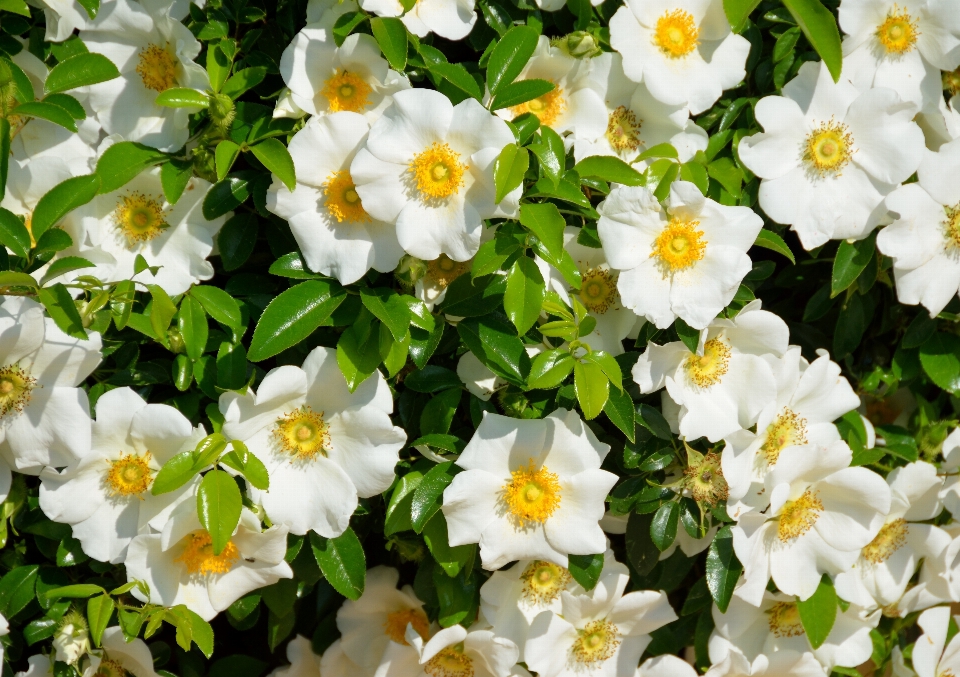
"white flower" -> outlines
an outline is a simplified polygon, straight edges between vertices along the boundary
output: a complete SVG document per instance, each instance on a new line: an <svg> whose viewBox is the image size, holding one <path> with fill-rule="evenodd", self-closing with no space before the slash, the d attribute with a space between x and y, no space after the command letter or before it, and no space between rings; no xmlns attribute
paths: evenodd
<svg viewBox="0 0 960 677"><path fill-rule="evenodd" d="M270 489L263 491L247 485L252 501L261 504L273 523L286 525L292 533L301 535L313 530L325 537L335 537L344 532L357 505L358 496L369 497L384 492L392 483L399 452L406 440L405 431L392 425L390 418L393 408L391 392L382 374L376 372L351 393L338 366L334 348L317 347L307 356L302 368L288 365L273 369L264 378L256 392L249 388L245 394L230 392L221 395L220 408L225 417L222 433L230 439L240 440L266 465L270 479Z"/></svg>
<svg viewBox="0 0 960 677"><path fill-rule="evenodd" d="M936 150L943 144L960 137L960 95L954 95L950 100L949 105L942 97L938 102L937 107L933 110L922 111L917 117L917 121L924 133L927 147L932 150Z"/></svg>
<svg viewBox="0 0 960 677"><path fill-rule="evenodd" d="M169 3L149 2L139 3L132 0L116 0L102 8L96 19L88 23L79 36L91 52L101 53L112 61L120 71L121 77L89 87L89 103L107 134L119 134L129 141L139 141L165 151L176 151L184 145L189 135L188 117L192 109L161 107L154 102L158 94L173 87L182 87L206 91L211 86L206 71L194 61L202 47L187 27L169 15Z"/></svg>
<svg viewBox="0 0 960 677"><path fill-rule="evenodd" d="M921 109L936 108L942 96L941 70L951 71L960 66L960 21L955 3L920 0L842 0L839 10L839 25L847 35L843 42L843 77L850 80L861 92L873 87L887 87L895 90L903 100L913 102Z"/></svg>
<svg viewBox="0 0 960 677"><path fill-rule="evenodd" d="M370 126L364 117L356 113L344 111L310 119L304 127L295 134L288 147L297 169L297 187L292 193L280 180L275 180L267 194L267 208L287 220L309 268L314 271L335 277L343 284L353 284L372 268L382 272L393 271L403 254L393 224L372 219L364 209L350 173L350 164L367 135Z"/></svg>
<svg viewBox="0 0 960 677"><path fill-rule="evenodd" d="M956 428L945 439L942 446L942 452L944 459L940 470L946 474L939 498L951 515L960 516L960 471L960 433L960 428Z"/></svg>
<svg viewBox="0 0 960 677"><path fill-rule="evenodd" d="M733 300L742 280L753 268L747 251L753 244L763 225L761 218L750 208L725 206L703 196L693 183L677 180L671 186L667 206L664 210L648 188L616 186L599 207L598 233L610 268L621 271L617 284L623 304L661 328L668 328L678 316L693 328L703 329Z"/></svg>
<svg viewBox="0 0 960 677"><path fill-rule="evenodd" d="M640 656L651 641L651 632L677 619L664 592L648 590L623 594L630 577L626 572L620 571L616 575L603 577L589 593L577 595L565 591L561 593L561 612L543 611L533 620L525 651L527 665L541 677L635 677Z"/></svg>
<svg viewBox="0 0 960 677"><path fill-rule="evenodd" d="M141 638L134 638L131 642L127 642L119 625L104 629L101 641L103 651L101 655L90 654L90 663L82 673L82 677L121 677L129 674L135 677L159 677L153 666L153 657L147 644Z"/></svg>
<svg viewBox="0 0 960 677"><path fill-rule="evenodd" d="M392 101L391 95L411 87L405 76L389 68L374 38L365 34L355 34L348 36L339 48L334 41L331 29L312 23L300 31L282 54L280 65L281 74L290 91L293 102L301 109L313 115L325 115L339 111L348 111L364 115L372 124Z"/></svg>
<svg viewBox="0 0 960 677"><path fill-rule="evenodd" d="M9 634L9 624L6 618L0 613L0 636L5 636ZM4 646L0 643L0 663L2 663L4 659Z"/></svg>
<svg viewBox="0 0 960 677"><path fill-rule="evenodd" d="M131 539L151 525L156 531L161 531L172 511L181 501L194 499L199 477L172 492L155 496L149 492L155 475L166 462L180 452L193 449L206 434L202 426L195 429L182 413L168 405L147 403L131 389L126 387L108 391L97 401L97 417L92 427L92 441L90 450L60 473L48 470L41 475L40 506L49 519L71 525L74 537L80 540L84 553L103 562L122 562Z"/></svg>
<svg viewBox="0 0 960 677"><path fill-rule="evenodd" d="M898 301L905 304L922 304L933 318L939 314L960 289L960 187L955 179L956 172L960 170L960 138L941 146L939 152L926 151L918 172L919 181L899 187L886 197L886 206L899 217L877 235L877 245L881 252L893 259Z"/></svg>
<svg viewBox="0 0 960 677"><path fill-rule="evenodd" d="M762 180L759 192L760 206L775 222L792 225L805 249L812 249L832 239L859 239L868 235L884 218L883 197L918 169L924 148L923 133L913 120L918 108L913 103L902 101L896 92L887 88L874 88L861 93L845 79L835 84L827 68L820 63L807 62L796 77L783 87L783 96L766 96L756 105L755 117L765 131L742 140L738 149L742 162Z"/></svg>
<svg viewBox="0 0 960 677"><path fill-rule="evenodd" d="M718 525L711 526L702 537L698 538L690 535L682 525L677 529L677 533L674 541L668 548L660 553L659 560L662 561L669 559L675 552L679 548L688 558L692 558L707 549L710 545L719 529ZM689 494L688 490L685 494Z"/></svg>
<svg viewBox="0 0 960 677"><path fill-rule="evenodd" d="M82 657L90 651L91 645L87 622L79 612L74 611L64 616L52 640L52 645L55 651L56 661L67 663L71 665L76 665Z"/></svg>
<svg viewBox="0 0 960 677"><path fill-rule="evenodd" d="M921 614L917 623L924 632L917 640L913 648L912 663L918 677L942 677L960 672L960 636L954 636L947 645L947 637L951 616L951 609L947 607L937 607L928 610Z"/></svg>
<svg viewBox="0 0 960 677"><path fill-rule="evenodd" d="M489 401L493 394L507 386L507 381L496 375L472 353L468 351L462 355L458 362L456 371L459 378L470 393L483 401ZM526 353L531 359L545 350L545 346L541 344L524 346Z"/></svg>
<svg viewBox="0 0 960 677"><path fill-rule="evenodd" d="M823 644L816 649L812 648L802 624L795 598L784 594L766 592L759 606L752 605L734 595L726 612L722 614L714 604L712 614L716 626L709 640L709 653L712 663L718 664L732 655L740 655L751 663L761 656L776 656L786 650L797 656L811 653L822 666L819 674L836 666L855 667L870 658L873 648L870 631L877 626L881 615L879 611L868 613L852 604L846 611L838 609L835 622Z"/></svg>
<svg viewBox="0 0 960 677"><path fill-rule="evenodd" d="M45 466L62 467L89 451L91 423L87 393L77 387L94 371L101 359L101 336L97 333L90 333L87 340L74 339L61 331L52 319L45 316L42 306L31 299L6 296L0 305L0 452L9 463L20 471L36 474Z"/></svg>
<svg viewBox="0 0 960 677"><path fill-rule="evenodd" d="M705 677L824 677L825 670L811 653L799 653L785 649L767 654L760 654L751 662L738 652L730 652L723 660L716 663L705 673Z"/></svg>
<svg viewBox="0 0 960 677"><path fill-rule="evenodd" d="M517 559L539 559L567 567L569 554L595 554L606 550L606 539L598 524L604 513L604 501L617 476L599 468L610 447L598 441L576 412L558 409L542 420L519 420L487 413L456 463L464 469L445 490L442 509L447 521L450 546L479 543L483 567L491 571Z"/></svg>
<svg viewBox="0 0 960 677"><path fill-rule="evenodd" d="M360 7L379 16L400 17L408 30L421 38L433 33L448 40L461 40L470 33L477 19L475 8L475 0L418 0L410 10L405 12L403 5L399 0L360 0Z"/></svg>
<svg viewBox="0 0 960 677"><path fill-rule="evenodd" d="M733 528L733 544L737 556L744 566L744 581L735 593L754 606L760 605L767 583L771 578L781 592L806 600L816 591L823 573L836 574L851 567L860 556L860 551L876 537L890 509L891 491L880 476L865 468L849 466L853 454L844 442L838 441L825 446L811 447L789 447L782 451L777 464L764 480L771 505L765 514L754 512L744 514Z"/></svg>
<svg viewBox="0 0 960 677"><path fill-rule="evenodd" d="M626 76L637 82L644 82L653 96L664 103L687 106L692 114L699 114L712 106L725 90L738 85L745 76L745 64L751 46L744 37L732 33L720 0L627 0L610 21L610 45L623 56L623 66Z"/></svg>
<svg viewBox="0 0 960 677"><path fill-rule="evenodd" d="M53 675L53 663L47 655L41 654L28 657L28 669L25 671L17 672L15 677L48 677Z"/></svg>
<svg viewBox="0 0 960 677"><path fill-rule="evenodd" d="M328 29L332 29L339 17L347 13L359 11L360 8L357 0L308 0L306 15L306 24L318 24L322 27Z"/></svg>
<svg viewBox="0 0 960 677"><path fill-rule="evenodd" d="M840 366L831 360L825 350L811 365L802 357L798 346L790 346L783 358L769 361L776 384L776 395L766 403L757 420L756 432L744 429L728 435L722 455L723 472L729 486L728 513L736 519L741 513L754 509L762 510L769 504L770 496L764 492L764 478L775 467L782 450L794 446L827 444L842 439L833 421L859 406L860 400L846 379L840 375Z"/></svg>
<svg viewBox="0 0 960 677"><path fill-rule="evenodd" d="M45 40L53 42L61 42L69 38L75 29L83 30L88 27L92 21L84 8L75 0L32 0L33 4L37 5L43 10L46 27ZM172 18L181 20L189 14L190 0L140 0L140 4L161 8L169 13ZM192 0L192 2L200 7L205 6L206 0ZM104 8L108 7L109 3L103 2Z"/></svg>
<svg viewBox="0 0 960 677"><path fill-rule="evenodd" d="M651 342L632 369L632 376L643 393L651 393L665 387L670 398L679 405L679 432L686 440L707 437L712 443L753 425L761 412L775 397L776 385L771 367L760 355L781 356L787 349L789 331L782 319L770 312L761 310L759 301L748 303L733 320L717 319L701 332L697 352L693 354L680 340L661 346Z"/></svg>
<svg viewBox="0 0 960 677"><path fill-rule="evenodd" d="M324 677L356 677L362 673L361 668L350 660L343 651L341 641L338 639L331 644L324 653L320 662L320 674ZM313 672L308 675L291 675L287 677L317 677Z"/></svg>
<svg viewBox="0 0 960 677"><path fill-rule="evenodd" d="M183 604L208 621L247 593L293 576L290 566L284 561L288 529L284 526L274 526L263 532L259 521L249 509L243 508L238 526L224 550L218 555L213 554L211 535L201 526L193 502L183 502L176 508L160 534L140 534L130 543L124 564L130 581L143 580L149 587L149 598L136 587L130 593L142 601L169 607Z"/></svg>
<svg viewBox="0 0 960 677"><path fill-rule="evenodd" d="M614 356L624 353L622 342L638 324L642 325L644 320L631 310L622 305L618 288L618 275L608 264L603 250L585 246L576 242L581 229L567 226L564 232L564 246L580 273L582 282L577 296L596 323L595 330L579 339L595 350L602 350ZM537 256L535 261L546 283L547 289L556 292L569 306L571 297L575 290L571 290L561 272Z"/></svg>
<svg viewBox="0 0 960 677"><path fill-rule="evenodd" d="M623 73L623 58L618 52L606 52L590 60L590 81L605 101L606 123L601 125L577 126L573 131L574 155L576 162L593 155L616 156L630 163L643 150L662 143L669 143L677 149L681 163L689 161L697 151L707 149L708 134L691 119L685 105L667 105L654 98L645 84L632 81Z"/></svg>
<svg viewBox="0 0 960 677"><path fill-rule="evenodd" d="M40 198L60 183L75 175L71 168L63 158L58 156L47 156L40 158L18 160L14 158L9 161L7 182L4 195L0 205L14 214L23 217L27 229L31 236L31 247L37 243L32 231L32 215ZM57 227L65 231L73 240L75 246L82 244L76 240L82 239L82 232L76 212L71 212L57 223Z"/></svg>
<svg viewBox="0 0 960 677"><path fill-rule="evenodd" d="M391 641L373 677L483 677L509 677L516 674L513 670L518 659L519 649L511 640L496 635L488 629L473 629L469 631L459 624L442 629L426 642L411 624L406 631L406 646Z"/></svg>
<svg viewBox="0 0 960 677"><path fill-rule="evenodd" d="M397 92L393 104L371 128L366 146L357 153L350 170L365 209L374 218L396 224L399 243L408 253L425 260L433 260L444 254L456 261L465 261L475 255L479 247L483 219L499 216L510 217L518 213L521 188L516 188L498 205L494 200L493 163L505 145L516 142L506 122L485 110L476 99L467 99L455 106L440 92L422 89Z"/></svg>
<svg viewBox="0 0 960 677"><path fill-rule="evenodd" d="M697 677L698 673L691 664L675 655L666 654L647 659L637 670L636 677Z"/></svg>
<svg viewBox="0 0 960 677"><path fill-rule="evenodd" d="M286 649L286 656L290 666L279 667L270 672L268 677L321 677L321 657L313 653L311 641L305 637L299 634L288 642Z"/></svg>

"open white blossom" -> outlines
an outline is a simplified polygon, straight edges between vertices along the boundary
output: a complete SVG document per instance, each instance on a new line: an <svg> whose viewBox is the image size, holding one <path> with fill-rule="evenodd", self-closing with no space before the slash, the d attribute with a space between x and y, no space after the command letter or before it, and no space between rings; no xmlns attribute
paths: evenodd
<svg viewBox="0 0 960 677"><path fill-rule="evenodd" d="M321 657L313 653L311 641L305 637L299 634L287 643L286 656L290 665L274 669L267 677L321 677Z"/></svg>
<svg viewBox="0 0 960 677"><path fill-rule="evenodd" d="M144 641L138 637L127 643L120 626L112 626L105 629L100 643L103 653L89 655L89 664L82 673L82 677L122 677L127 674L136 677L159 677L154 668L153 658L150 649Z"/></svg>
<svg viewBox="0 0 960 677"><path fill-rule="evenodd" d="M823 677L824 669L811 653L799 653L786 648L772 653L759 655L751 662L738 652L731 652L721 661L717 662L705 673L705 677Z"/></svg>
<svg viewBox="0 0 960 677"><path fill-rule="evenodd" d="M433 33L448 40L461 40L470 33L477 19L475 8L475 0L418 0L408 12L399 0L360 0L361 8L378 16L393 17L400 17L408 31L421 38Z"/></svg>
<svg viewBox="0 0 960 677"><path fill-rule="evenodd" d="M518 647L510 640L496 635L488 629L475 628L468 631L462 625L454 625L441 630L425 641L411 624L407 629L406 646L391 641L373 677L490 677L509 677L515 674L513 670L519 655Z"/></svg>
<svg viewBox="0 0 960 677"><path fill-rule="evenodd" d="M955 428L945 439L942 446L942 452L944 459L940 470L946 474L940 495L940 499L946 509L954 516L960 516L960 428Z"/></svg>
<svg viewBox="0 0 960 677"><path fill-rule="evenodd" d="M917 640L913 648L912 659L913 667L918 677L939 677L960 672L960 636L956 635L947 643L951 613L950 607L937 607L928 610L921 614L916 624L925 632Z"/></svg>

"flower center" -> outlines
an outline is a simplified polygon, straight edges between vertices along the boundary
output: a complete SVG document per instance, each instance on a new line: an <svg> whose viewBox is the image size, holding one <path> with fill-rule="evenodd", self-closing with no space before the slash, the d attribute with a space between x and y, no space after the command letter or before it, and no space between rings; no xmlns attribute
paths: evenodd
<svg viewBox="0 0 960 677"><path fill-rule="evenodd" d="M308 405L304 405L277 419L273 432L274 437L282 450L299 460L312 460L318 455L326 456L328 451L331 447L331 438L328 424L323 420L324 412L316 412Z"/></svg>
<svg viewBox="0 0 960 677"><path fill-rule="evenodd" d="M890 556L904 545L909 529L905 519L899 518L884 525L878 533L874 540L862 549L862 555L866 560L875 564L879 564L887 560Z"/></svg>
<svg viewBox="0 0 960 677"><path fill-rule="evenodd" d="M134 454L125 455L121 453L121 459L109 462L110 466L105 478L107 487L111 495L119 497L140 496L148 490L153 480L153 471L150 467L151 454L148 452L141 456Z"/></svg>
<svg viewBox="0 0 960 677"><path fill-rule="evenodd" d="M885 21L877 27L876 32L877 38L888 54L899 56L912 50L917 40L919 33L916 22L906 10L900 10L896 4L888 11Z"/></svg>
<svg viewBox="0 0 960 677"><path fill-rule="evenodd" d="M806 433L806 420L794 412L785 407L781 414L767 427L766 439L760 448L770 466L775 465L782 450L789 446L806 444L807 440Z"/></svg>
<svg viewBox="0 0 960 677"><path fill-rule="evenodd" d="M613 656L621 642L620 632L615 625L606 619L589 622L583 629L578 630L578 637L573 644L572 651L574 661L581 664L594 665L601 663Z"/></svg>
<svg viewBox="0 0 960 677"><path fill-rule="evenodd" d="M520 579L523 583L523 597L529 602L539 606L556 600L572 579L569 571L555 564L543 561L535 560L528 565L521 575Z"/></svg>
<svg viewBox="0 0 960 677"><path fill-rule="evenodd" d="M590 311L597 314L604 314L619 298L617 287L617 276L613 275L609 269L591 268L584 272L579 297L585 307Z"/></svg>
<svg viewBox="0 0 960 677"><path fill-rule="evenodd" d="M239 551L232 541L228 541L227 545L219 555L213 555L212 539L208 531L200 529L190 533L185 538L186 543L182 554L173 561L183 563L189 573L204 576L212 574L221 574L229 572L240 558Z"/></svg>
<svg viewBox="0 0 960 677"><path fill-rule="evenodd" d="M794 637L803 635L805 633L796 603L788 602L776 602L767 612L769 615L769 627L771 632L777 637Z"/></svg>
<svg viewBox="0 0 960 677"><path fill-rule="evenodd" d="M605 136L613 149L619 153L627 151L634 151L638 149L640 144L639 133L643 121L638 121L635 114L624 106L618 106L610 115Z"/></svg>
<svg viewBox="0 0 960 677"><path fill-rule="evenodd" d="M474 675L473 659L463 653L463 644L458 644L441 651L424 665L424 672L433 677L470 677Z"/></svg>
<svg viewBox="0 0 960 677"><path fill-rule="evenodd" d="M955 250L960 251L960 202L955 207L944 207L945 211L946 217L943 223L944 235L948 248Z"/></svg>
<svg viewBox="0 0 960 677"><path fill-rule="evenodd" d="M665 13L658 19L654 33L654 43L668 58L681 58L691 53L699 44L699 30L691 13L681 9L676 9Z"/></svg>
<svg viewBox="0 0 960 677"><path fill-rule="evenodd" d="M720 336L707 341L704 345L703 355L692 354L687 358L684 366L688 376L695 385L702 388L709 387L719 382L728 370L731 351Z"/></svg>
<svg viewBox="0 0 960 677"><path fill-rule="evenodd" d="M36 384L36 379L30 376L28 372L17 364L0 367L0 417L4 416L13 410L19 414L30 400L32 390Z"/></svg>
<svg viewBox="0 0 960 677"><path fill-rule="evenodd" d="M415 609L406 609L388 614L387 619L384 625L385 632L390 639L398 644L409 645L405 638L406 629L408 625L412 625L415 631L425 640L429 637L429 622L423 611Z"/></svg>
<svg viewBox="0 0 960 677"><path fill-rule="evenodd" d="M160 198L153 199L135 191L129 195L121 197L114 213L114 220L119 231L126 239L129 246L149 241L161 234L169 225L165 220L165 214Z"/></svg>
<svg viewBox="0 0 960 677"><path fill-rule="evenodd" d="M720 500L724 500L728 497L729 489L722 472L720 456L712 451L704 456L701 462L697 465L688 466L683 472L687 478L686 487L691 493L695 501L715 506Z"/></svg>
<svg viewBox="0 0 960 677"><path fill-rule="evenodd" d="M369 96L373 89L364 80L355 73L344 70L337 69L332 77L326 80L322 89L321 93L328 101L331 112L343 111L360 112L364 111L370 104Z"/></svg>
<svg viewBox="0 0 960 677"><path fill-rule="evenodd" d="M811 169L821 177L828 173L839 176L843 168L851 159L853 152L853 139L846 125L832 120L818 126L807 138L804 149L803 159Z"/></svg>
<svg viewBox="0 0 960 677"><path fill-rule="evenodd" d="M951 97L959 93L960 93L960 68L950 71L943 71L942 80L943 89L947 91ZM13 125L12 120L10 125Z"/></svg>
<svg viewBox="0 0 960 677"><path fill-rule="evenodd" d="M536 471L532 458L529 465L512 472L512 480L503 487L503 499L509 511L523 527L531 523L543 524L559 506L561 497L558 476L548 471L545 466Z"/></svg>
<svg viewBox="0 0 960 677"><path fill-rule="evenodd" d="M443 199L456 194L463 185L463 178L465 171L470 168L460 162L460 155L454 151L446 144L435 142L414 158L409 167L410 172L414 175L417 188L426 199Z"/></svg>
<svg viewBox="0 0 960 677"><path fill-rule="evenodd" d="M93 677L128 677L129 673L120 662L113 659L104 658L101 661L98 668Z"/></svg>
<svg viewBox="0 0 960 677"><path fill-rule="evenodd" d="M162 92L177 85L177 61L175 57L166 46L162 47L155 44L150 44L140 52L138 65L136 71L141 77L145 88L158 92Z"/></svg>
<svg viewBox="0 0 960 677"><path fill-rule="evenodd" d="M340 222L347 221L353 223L369 222L371 219L364 209L349 170L341 170L332 173L323 185L323 189L325 197L324 205L330 213Z"/></svg>
<svg viewBox="0 0 960 677"><path fill-rule="evenodd" d="M823 505L815 492L809 489L796 500L785 503L778 518L778 536L782 542L787 542L804 534L814 525L823 509Z"/></svg>
<svg viewBox="0 0 960 677"><path fill-rule="evenodd" d="M700 221L684 221L674 216L653 242L653 250L649 256L657 258L664 277L672 273L689 268L704 257L707 243L703 231L697 229Z"/></svg>
<svg viewBox="0 0 960 677"><path fill-rule="evenodd" d="M555 123L566 108L566 103L563 95L563 91L553 80L554 89L539 97L513 107L512 110L516 116L529 112L536 116L542 124L550 126Z"/></svg>
<svg viewBox="0 0 960 677"><path fill-rule="evenodd" d="M469 270L471 261L461 262L454 261L442 253L438 258L427 263L427 274L435 283L440 289L444 289L455 280Z"/></svg>

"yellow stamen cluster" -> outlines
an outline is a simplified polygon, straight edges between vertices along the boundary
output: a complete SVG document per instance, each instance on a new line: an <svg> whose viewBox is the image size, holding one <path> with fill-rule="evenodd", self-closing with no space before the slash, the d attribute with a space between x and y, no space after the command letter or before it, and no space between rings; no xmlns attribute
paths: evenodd
<svg viewBox="0 0 960 677"><path fill-rule="evenodd" d="M780 540L785 543L802 535L814 526L824 508L816 492L809 489L796 500L785 503L780 513L778 521L778 535Z"/></svg>
<svg viewBox="0 0 960 677"><path fill-rule="evenodd" d="M174 55L169 51L169 47L150 44L140 52L138 64L135 71L141 76L145 88L158 92L162 92L177 85L177 61Z"/></svg>
<svg viewBox="0 0 960 677"><path fill-rule="evenodd" d="M163 207L161 198L152 198L138 192L134 192L120 198L114 213L114 220L117 228L130 246L149 241L156 237L169 227L165 220L165 211Z"/></svg>
<svg viewBox="0 0 960 677"><path fill-rule="evenodd" d="M544 466L537 470L532 458L528 467L521 467L511 473L513 478L502 488L502 499L508 511L523 528L531 524L543 524L560 505L561 494L558 476L550 471Z"/></svg>
<svg viewBox="0 0 960 677"><path fill-rule="evenodd" d="M30 376L29 372L16 364L0 367L0 417L4 416L13 411L20 413L30 400L32 390L36 384L36 379Z"/></svg>
<svg viewBox="0 0 960 677"><path fill-rule="evenodd" d="M432 677L474 677L474 668L472 658L463 653L463 644L444 649L437 654L424 665L424 672Z"/></svg>
<svg viewBox="0 0 960 677"><path fill-rule="evenodd" d="M617 276L608 269L604 268L590 268L583 272L581 288L579 296L582 303L591 312L603 315L619 299L619 293L617 287Z"/></svg>
<svg viewBox="0 0 960 677"><path fill-rule="evenodd" d="M695 501L713 506L722 500L726 500L729 494L729 488L722 471L720 456L713 451L704 456L699 464L691 465L684 469L686 480L685 486L690 492Z"/></svg>
<svg viewBox="0 0 960 677"><path fill-rule="evenodd" d="M716 337L707 341L704 345L703 355L691 354L684 363L685 370L691 381L698 387L707 388L719 382L728 371L731 352L729 348L721 337Z"/></svg>
<svg viewBox="0 0 960 677"><path fill-rule="evenodd" d="M605 661L613 656L621 642L621 635L617 627L605 618L588 623L583 629L578 630L578 637L574 643L572 649L573 658L575 662L587 665L594 666Z"/></svg>
<svg viewBox="0 0 960 677"><path fill-rule="evenodd" d="M370 104L369 96L372 91L371 86L355 73L344 70L337 69L334 75L325 81L321 93L327 100L331 112L345 111L358 112L364 111Z"/></svg>
<svg viewBox="0 0 960 677"><path fill-rule="evenodd" d="M768 427L766 433L766 439L761 446L760 450L770 466L775 465L782 450L789 446L806 444L807 440L806 433L806 419L784 406L784 409Z"/></svg>
<svg viewBox="0 0 960 677"><path fill-rule="evenodd" d="M187 535L184 539L184 550L174 561L183 563L189 573L202 576L207 576L213 574L223 574L229 572L240 559L239 550L230 540L219 555L214 555L211 535L205 530L197 530Z"/></svg>
<svg viewBox="0 0 960 677"><path fill-rule="evenodd" d="M769 616L769 627L772 634L777 637L794 637L804 635L805 631L802 624L796 602L776 602L767 612Z"/></svg>
<svg viewBox="0 0 960 677"><path fill-rule="evenodd" d="M862 549L862 556L868 561L875 564L879 564L885 561L904 545L909 531L908 524L904 518L899 518L885 524L871 542Z"/></svg>
<svg viewBox="0 0 960 677"><path fill-rule="evenodd" d="M943 71L942 80L943 89L947 91L951 97L960 93L960 68L950 71Z"/></svg>
<svg viewBox="0 0 960 677"><path fill-rule="evenodd" d="M605 136L613 149L619 153L627 151L636 151L640 145L639 133L643 122L638 120L635 114L624 106L619 106L610 114Z"/></svg>
<svg viewBox="0 0 960 677"><path fill-rule="evenodd" d="M513 107L512 112L517 116L530 112L540 120L541 124L549 126L555 124L566 108L566 104L563 94L563 90L554 82L554 89L539 97Z"/></svg>
<svg viewBox="0 0 960 677"><path fill-rule="evenodd" d="M550 562L535 560L528 565L519 578L523 583L523 598L529 603L537 606L541 606L556 600L572 579L571 575L568 570Z"/></svg>
<svg viewBox="0 0 960 677"><path fill-rule="evenodd" d="M282 450L293 456L295 460L311 460L320 455L326 456L328 451L331 447L331 438L328 424L323 420L324 413L315 411L308 405L304 405L277 419L273 432L274 439Z"/></svg>
<svg viewBox="0 0 960 677"><path fill-rule="evenodd" d="M339 222L347 221L353 223L369 222L371 219L364 209L349 170L341 170L332 173L323 185L323 189L325 197L324 205L333 217Z"/></svg>
<svg viewBox="0 0 960 677"><path fill-rule="evenodd" d="M697 229L700 221L687 221L674 217L667 224L654 241L650 256L657 258L664 279L671 274L691 267L704 257L707 244L703 231Z"/></svg>
<svg viewBox="0 0 960 677"><path fill-rule="evenodd" d="M460 276L469 271L471 263L470 261L462 262L454 261L444 254L441 254L438 258L427 263L427 274L434 282L438 288L444 289Z"/></svg>
<svg viewBox="0 0 960 677"><path fill-rule="evenodd" d="M839 176L844 168L850 161L854 152L853 139L847 125L832 120L821 124L806 138L803 150L803 160L811 171L822 177L828 174Z"/></svg>
<svg viewBox="0 0 960 677"><path fill-rule="evenodd" d="M896 4L888 12L884 22L877 27L876 32L877 39L889 55L899 56L910 52L914 47L920 34L916 21L905 9L901 10Z"/></svg>
<svg viewBox="0 0 960 677"><path fill-rule="evenodd" d="M945 238L948 248L956 251L960 251L960 203L952 207L945 207L945 219L942 224Z"/></svg>
<svg viewBox="0 0 960 677"><path fill-rule="evenodd" d="M408 645L405 636L407 626L412 625L415 631L425 640L429 637L429 621L423 611L411 608L401 610L388 614L384 627L385 633L391 640L399 644Z"/></svg>
<svg viewBox="0 0 960 677"><path fill-rule="evenodd" d="M131 496L141 497L151 486L154 472L150 466L151 454L148 452L141 456L134 454L121 454L120 459L109 462L109 469L106 474L105 481L107 489L112 496L125 498Z"/></svg>
<svg viewBox="0 0 960 677"><path fill-rule="evenodd" d="M100 662L98 668L92 677L128 677L130 674L119 661L104 657Z"/></svg>
<svg viewBox="0 0 960 677"><path fill-rule="evenodd" d="M413 176L417 189L425 200L441 200L456 194L464 184L464 174L470 168L460 162L460 154L452 150L448 144L435 142L415 157L409 166L409 170Z"/></svg>
<svg viewBox="0 0 960 677"><path fill-rule="evenodd" d="M658 19L654 32L653 42L668 58L679 58L687 56L696 49L699 44L699 29L692 14L682 9L676 9L665 13Z"/></svg>

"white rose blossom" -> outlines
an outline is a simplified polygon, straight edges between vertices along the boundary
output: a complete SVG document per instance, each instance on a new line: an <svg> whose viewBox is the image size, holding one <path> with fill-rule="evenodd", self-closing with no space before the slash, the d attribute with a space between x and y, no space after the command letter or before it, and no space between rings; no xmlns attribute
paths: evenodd
<svg viewBox="0 0 960 677"><path fill-rule="evenodd" d="M82 677L120 677L127 674L137 677L160 677L154 668L154 659L147 644L139 636L128 643L120 626L112 626L104 630L101 641L102 652L98 655L89 654L89 664L82 673Z"/></svg>
<svg viewBox="0 0 960 677"><path fill-rule="evenodd" d="M466 629L460 625L454 625L440 630L426 641L413 626L409 625L406 632L406 643L402 645L395 642L390 642L374 677L459 677L510 677L518 660L519 648L510 640L496 635L488 629L478 628Z"/></svg>
<svg viewBox="0 0 960 677"><path fill-rule="evenodd" d="M916 624L925 632L917 640L913 649L912 659L913 667L918 677L942 677L960 672L960 636L955 635L947 644L947 639L952 610L948 607L937 607L928 610L921 614Z"/></svg>
<svg viewBox="0 0 960 677"><path fill-rule="evenodd" d="M408 12L399 0L360 0L361 8L378 16L393 17L400 17L408 31L421 38L433 33L448 40L461 40L470 33L477 19L475 8L475 0L418 0Z"/></svg>

